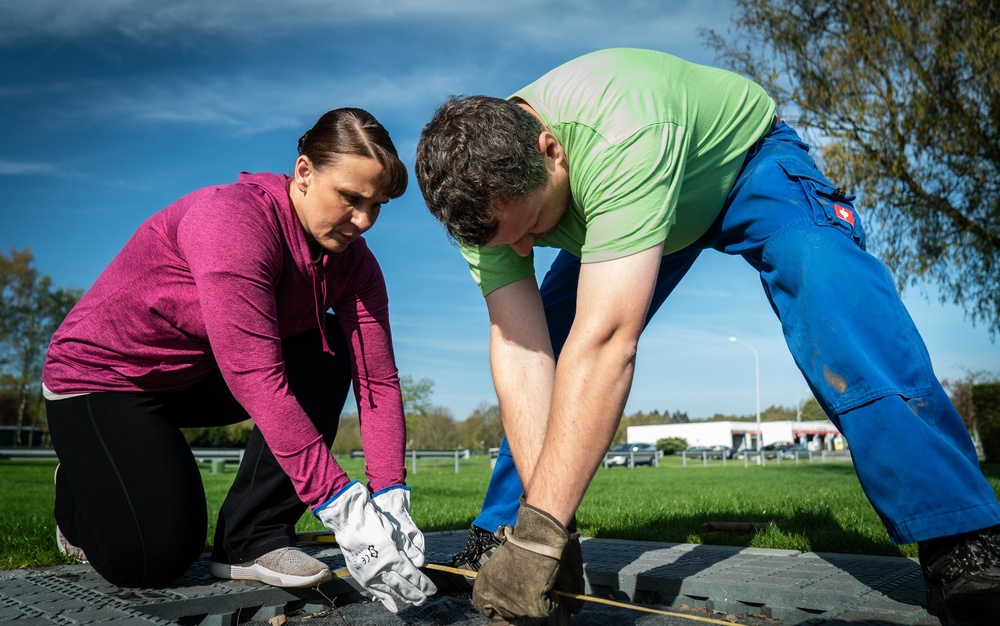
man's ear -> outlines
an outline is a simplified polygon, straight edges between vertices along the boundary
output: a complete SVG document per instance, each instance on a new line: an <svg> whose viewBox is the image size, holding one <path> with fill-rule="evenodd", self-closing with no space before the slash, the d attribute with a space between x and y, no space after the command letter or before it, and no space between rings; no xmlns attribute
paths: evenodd
<svg viewBox="0 0 1000 626"><path fill-rule="evenodd" d="M558 139L548 130L543 130L539 137L539 149L543 156L552 160L554 165L561 166L566 160L565 153Z"/></svg>

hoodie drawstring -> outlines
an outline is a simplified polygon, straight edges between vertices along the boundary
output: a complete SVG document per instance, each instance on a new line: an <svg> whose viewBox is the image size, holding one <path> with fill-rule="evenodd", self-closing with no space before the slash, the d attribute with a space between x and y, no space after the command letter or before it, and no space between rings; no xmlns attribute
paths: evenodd
<svg viewBox="0 0 1000 626"><path fill-rule="evenodd" d="M327 252L321 252L319 258L310 265L314 280L313 291L316 302L315 310L324 352L334 355L335 353L329 346L326 334L326 300L327 296L326 263L328 256ZM360 362L364 367L364 379L369 382L365 386L368 393L368 401L371 409L376 409L377 406L368 376L367 365L363 343L363 337L359 334L358 340L361 344L360 348L361 356Z"/></svg>
<svg viewBox="0 0 1000 626"><path fill-rule="evenodd" d="M327 256L326 252L321 252L320 257L316 262L309 264L314 278L313 290L315 303L315 312L321 338L323 351L334 356L334 352L329 346L326 334L326 301L327 291L325 267Z"/></svg>

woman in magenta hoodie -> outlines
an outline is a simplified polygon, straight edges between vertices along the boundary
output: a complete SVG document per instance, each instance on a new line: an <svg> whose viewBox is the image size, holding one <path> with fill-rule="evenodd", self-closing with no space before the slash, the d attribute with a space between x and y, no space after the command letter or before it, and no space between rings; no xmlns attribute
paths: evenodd
<svg viewBox="0 0 1000 626"><path fill-rule="evenodd" d="M352 575L393 611L422 601L436 589L417 568L423 564L423 538L410 517L404 465L405 429L399 380L391 343L386 286L379 266L361 235L375 223L383 204L405 192L407 173L386 130L365 110L344 108L328 112L301 138L292 175L242 173L236 183L196 190L145 221L52 336L43 375L49 425L59 462L55 509L60 547L89 561L108 582L127 587L163 587L180 577L203 551L208 517L199 470L179 428L233 424L251 417L255 424L235 481L220 511L209 570L217 577L254 579L281 586L312 586L330 578L329 567L296 549L294 525L307 506L336 534ZM367 486L349 479L329 451L352 380L366 456Z"/></svg>

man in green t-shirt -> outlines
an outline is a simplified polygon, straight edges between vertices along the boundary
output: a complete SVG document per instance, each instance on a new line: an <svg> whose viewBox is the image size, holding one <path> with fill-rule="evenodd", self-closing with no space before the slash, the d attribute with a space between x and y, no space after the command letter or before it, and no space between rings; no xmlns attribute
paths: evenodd
<svg viewBox="0 0 1000 626"><path fill-rule="evenodd" d="M614 49L595 52L564 64L505 100L483 96L448 99L424 129L417 150L416 174L428 208L457 241L486 300L491 326L490 361L512 459L502 454L460 565L479 570L472 601L487 617L553 617L562 623L581 606L551 591L583 592L582 559L575 523L576 510L616 431L631 385L638 340L644 326L704 249L739 255L759 271L765 293L781 321L789 349L823 409L847 437L864 490L896 543L918 542L932 612L973 623L992 614L986 603L1000 601L1000 505L981 473L970 437L931 369L929 358L884 266L864 250L864 232L851 196L831 184L818 170L795 132L775 116L773 100L756 84L736 74L649 50ZM561 249L540 287L534 277L532 247L549 246Z"/></svg>

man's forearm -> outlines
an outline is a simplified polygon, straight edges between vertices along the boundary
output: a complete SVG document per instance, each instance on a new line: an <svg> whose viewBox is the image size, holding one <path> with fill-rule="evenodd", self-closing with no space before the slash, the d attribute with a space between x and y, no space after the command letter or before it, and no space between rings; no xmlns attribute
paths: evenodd
<svg viewBox="0 0 1000 626"><path fill-rule="evenodd" d="M494 343L491 352L494 382L505 432L522 484L529 484L545 439L547 420L550 409L555 368L555 363L552 357L543 353L528 353L506 345Z"/></svg>
<svg viewBox="0 0 1000 626"><path fill-rule="evenodd" d="M632 384L637 346L651 298L662 253L662 243L639 253L611 261L583 265L580 273L576 314L570 333L560 354L544 444L530 482L526 481L528 503L548 513L564 524L569 523L613 437L623 412Z"/></svg>
<svg viewBox="0 0 1000 626"><path fill-rule="evenodd" d="M535 280L522 280L504 287L488 295L487 301L491 322L490 347L490 362L506 435L520 476L524 485L529 482L542 447L551 403L555 374L555 363L540 295Z"/></svg>
<svg viewBox="0 0 1000 626"><path fill-rule="evenodd" d="M634 370L635 344L623 340L601 345L568 343L560 358L556 373L555 390L543 446L530 481L525 481L528 503L547 512L564 524L569 524L608 448L621 418L631 385Z"/></svg>

